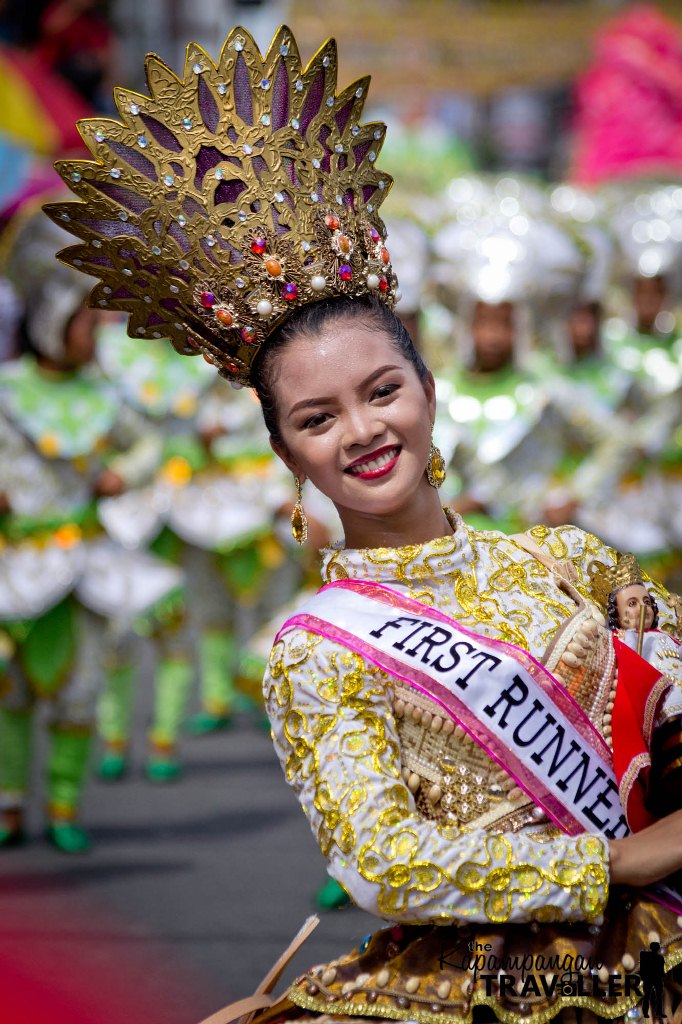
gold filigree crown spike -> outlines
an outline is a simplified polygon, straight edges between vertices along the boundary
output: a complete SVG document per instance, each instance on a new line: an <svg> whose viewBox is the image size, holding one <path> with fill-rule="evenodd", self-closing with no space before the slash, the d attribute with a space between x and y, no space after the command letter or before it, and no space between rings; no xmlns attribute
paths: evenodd
<svg viewBox="0 0 682 1024"><path fill-rule="evenodd" d="M593 560L588 567L590 578L591 595L603 607L607 606L609 595L615 591L636 583L644 584L643 573L633 553L626 553L619 556L614 566L609 566L597 560Z"/></svg>
<svg viewBox="0 0 682 1024"><path fill-rule="evenodd" d="M337 44L329 39L303 70L291 30L281 27L264 58L249 33L238 27L229 34L216 65L197 43L189 43L182 80L152 53L146 60L149 96L117 88L115 98L121 121L98 117L79 121L79 131L95 160L59 161L56 169L79 200L48 205L45 212L82 241L58 254L61 261L101 279L89 297L91 306L129 312L128 332L135 338L169 338L179 353L202 354L234 382L248 385L251 366L261 343L298 307L326 297L372 293L391 305L396 301L397 282L385 244L385 228L377 212L393 181L374 166L386 133L383 123L359 123L370 78L358 80L337 95Z"/></svg>

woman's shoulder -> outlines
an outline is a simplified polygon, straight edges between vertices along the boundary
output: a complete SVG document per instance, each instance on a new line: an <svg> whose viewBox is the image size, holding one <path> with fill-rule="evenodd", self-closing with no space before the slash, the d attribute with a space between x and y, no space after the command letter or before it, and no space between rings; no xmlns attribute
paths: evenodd
<svg viewBox="0 0 682 1024"><path fill-rule="evenodd" d="M359 700L363 705L384 704L389 685L389 675L343 644L299 626L280 632L273 645L263 679L263 695L267 708L288 708L294 706L309 712L326 708L328 713L336 714L350 698L354 706Z"/></svg>
<svg viewBox="0 0 682 1024"><path fill-rule="evenodd" d="M580 573L596 558L612 565L617 559L619 553L595 535L588 532L579 527L570 524L553 527L540 524L533 526L519 534L507 534L501 531L479 531L465 523L473 547L479 539L490 543L491 539L499 545L507 543L527 552L535 554L547 563L571 562Z"/></svg>
<svg viewBox="0 0 682 1024"><path fill-rule="evenodd" d="M286 622L273 642L269 657L269 666L271 670L278 666L292 667L298 664L307 662L311 656L319 654L318 649L321 646L325 648L332 643L321 636L301 626L295 626L287 628Z"/></svg>
<svg viewBox="0 0 682 1024"><path fill-rule="evenodd" d="M381 672L361 658L361 656L342 643L300 625L293 625L288 628L286 623L272 644L266 675L275 676L292 673L300 676L312 673L320 677L337 678L361 669L363 673L372 674Z"/></svg>
<svg viewBox="0 0 682 1024"><path fill-rule="evenodd" d="M539 547L558 561L571 560L577 567L581 563L599 559L611 564L617 560L618 552L595 535L577 526L569 524L555 527L536 525L526 531Z"/></svg>
<svg viewBox="0 0 682 1024"><path fill-rule="evenodd" d="M522 533L509 536L507 540L517 548L535 557L548 568L556 573L578 589L584 597L589 597L592 589L592 565L597 562L603 565L612 565L617 561L619 553L595 535L576 526L569 524L553 527L540 524L531 527Z"/></svg>

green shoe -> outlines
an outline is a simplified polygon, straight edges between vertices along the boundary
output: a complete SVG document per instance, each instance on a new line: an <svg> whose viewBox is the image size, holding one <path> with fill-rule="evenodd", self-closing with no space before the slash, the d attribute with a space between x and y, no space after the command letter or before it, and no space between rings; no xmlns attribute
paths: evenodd
<svg viewBox="0 0 682 1024"><path fill-rule="evenodd" d="M5 849L19 846L24 844L26 840L26 835L23 828L12 829L2 826L0 829L0 849Z"/></svg>
<svg viewBox="0 0 682 1024"><path fill-rule="evenodd" d="M331 878L328 878L326 882L316 895L315 901L317 908L323 911L328 911L342 909L352 903L351 899L341 885Z"/></svg>
<svg viewBox="0 0 682 1024"><path fill-rule="evenodd" d="M193 735L200 736L223 730L227 728L231 725L232 721L231 715L227 714L219 715L203 710L190 717L185 724L186 731Z"/></svg>
<svg viewBox="0 0 682 1024"><path fill-rule="evenodd" d="M97 775L101 780L112 782L119 781L126 775L128 768L128 763L125 754L117 751L109 750L102 757L97 769Z"/></svg>
<svg viewBox="0 0 682 1024"><path fill-rule="evenodd" d="M149 781L156 783L165 783L177 780L182 775L182 764L176 758L170 757L164 757L152 756L147 759L145 769L146 775Z"/></svg>
<svg viewBox="0 0 682 1024"><path fill-rule="evenodd" d="M23 813L21 809L17 808L8 808L0 813L0 849L5 848L10 848L22 845L26 839L26 834L23 825Z"/></svg>
<svg viewBox="0 0 682 1024"><path fill-rule="evenodd" d="M46 832L46 839L58 850L67 854L78 854L88 852L91 847L91 840L85 829L71 821L52 821L48 826Z"/></svg>

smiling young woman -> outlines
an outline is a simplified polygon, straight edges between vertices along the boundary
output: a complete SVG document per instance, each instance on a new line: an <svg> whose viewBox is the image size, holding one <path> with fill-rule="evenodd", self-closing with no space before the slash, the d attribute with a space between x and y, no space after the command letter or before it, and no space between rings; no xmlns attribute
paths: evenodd
<svg viewBox="0 0 682 1024"><path fill-rule="evenodd" d="M661 940L669 976L667 1013L680 1002L672 972L682 960L681 903L673 891L645 889L682 867L682 814L672 814L630 837L609 742L615 664L603 610L591 592L590 564L614 565L617 553L575 527L536 527L522 536L473 529L437 498L443 469L431 439L435 411L434 382L392 308L399 295L378 207L391 181L375 167L385 126L359 122L368 82L363 79L336 95L336 48L326 43L304 71L290 30L281 28L265 58L242 28L230 33L217 64L192 43L183 82L153 57L147 66L152 98L117 92L124 123L85 123L82 131L99 163L63 163L61 173L83 202L54 205L49 212L85 241L62 257L103 279L94 299L130 311L133 335L168 335L179 350L208 357L231 382L256 388L273 447L299 482L307 478L334 502L346 537L322 552L322 588L279 629L262 686L277 754L316 835L331 876L383 923L351 953L299 977L279 1004L267 997L276 970L254 998L210 1018L214 1024L269 1006L262 1020L354 1018L470 1022L484 1013L508 1023L542 1024L562 1012L609 1018L636 1013L638 990L630 977L644 945ZM547 983L496 985L443 952L475 942L506 962L532 964ZM576 964L578 956L602 967L576 984L549 982L545 963ZM671 603L661 614L661 628L679 630ZM604 972L622 982L598 991ZM679 683L679 662L661 686Z"/></svg>
<svg viewBox="0 0 682 1024"><path fill-rule="evenodd" d="M262 406L274 450L298 479L308 479L334 502L342 522L346 543L353 548L420 542L452 531L433 487L429 485L426 474L435 412L435 381L414 348L400 320L383 304L369 296L323 302L302 309L271 339L254 367L254 384Z"/></svg>

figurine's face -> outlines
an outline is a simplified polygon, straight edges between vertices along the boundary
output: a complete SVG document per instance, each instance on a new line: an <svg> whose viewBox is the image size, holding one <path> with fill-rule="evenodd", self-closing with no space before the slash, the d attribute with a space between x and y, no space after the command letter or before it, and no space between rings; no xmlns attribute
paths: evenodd
<svg viewBox="0 0 682 1024"><path fill-rule="evenodd" d="M512 360L515 336L514 307L510 301L493 305L483 302L477 302L474 308L471 327L474 350L474 367L482 372L493 372L506 366Z"/></svg>
<svg viewBox="0 0 682 1024"><path fill-rule="evenodd" d="M646 608L644 623L644 629L650 629L654 619L654 600L642 584L632 584L618 591L616 595L616 603L621 629L639 629L640 611L643 604Z"/></svg>

